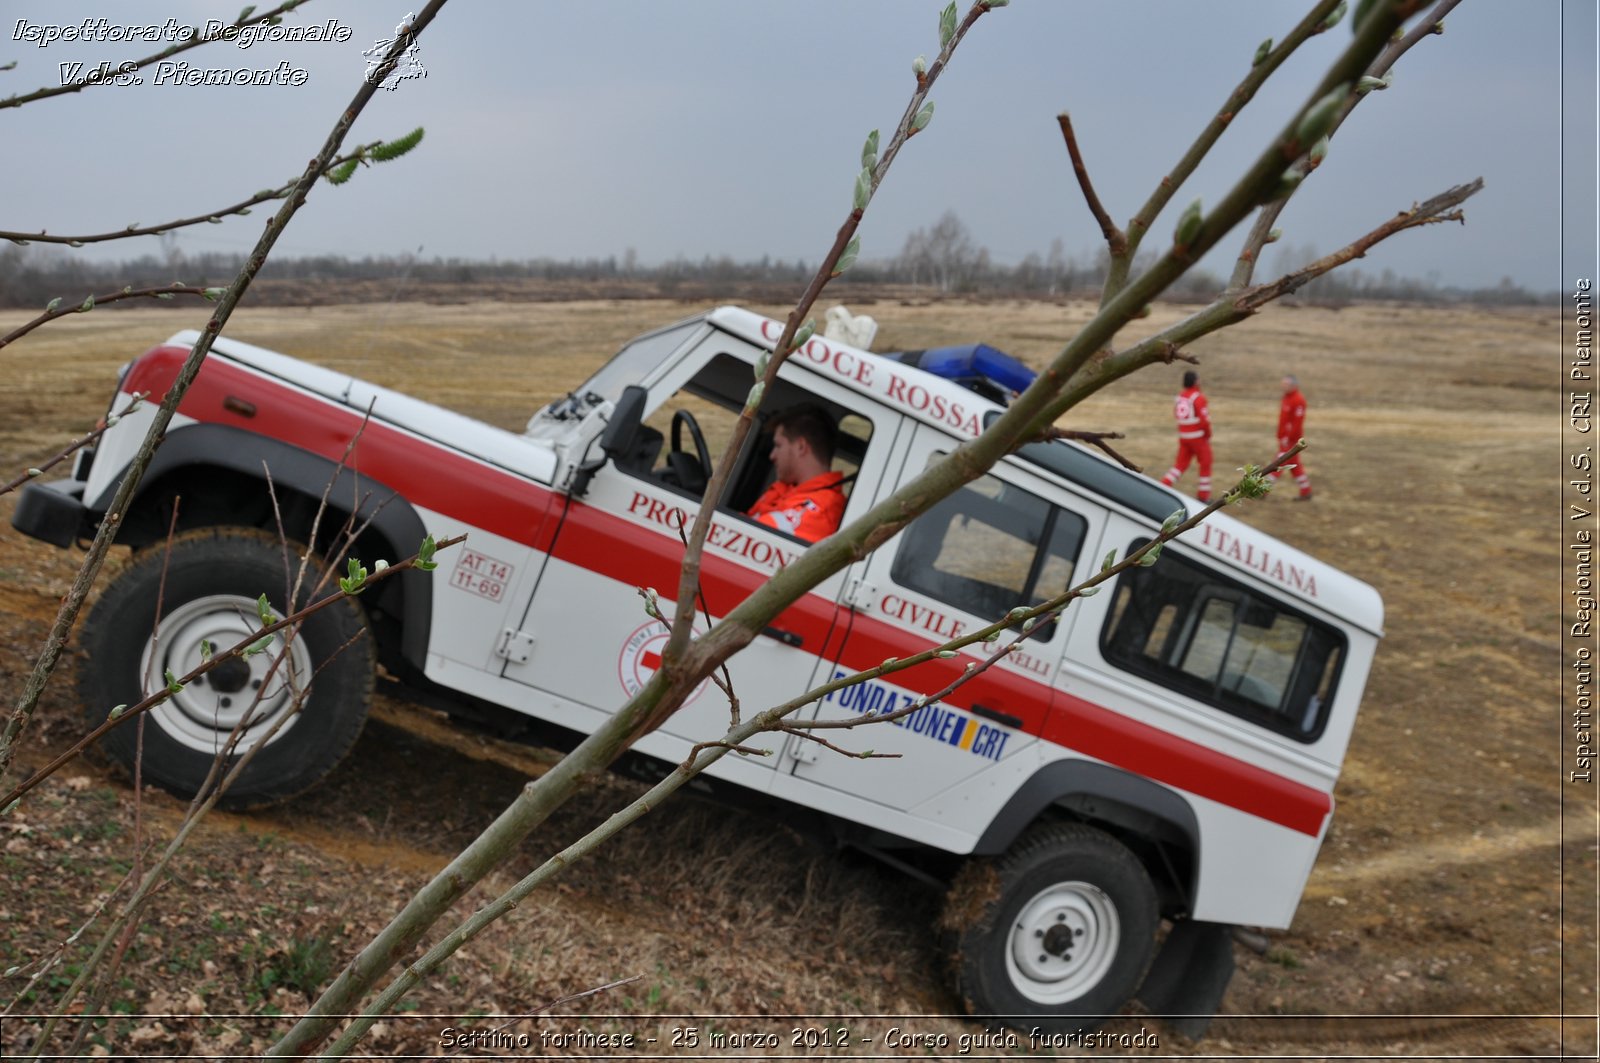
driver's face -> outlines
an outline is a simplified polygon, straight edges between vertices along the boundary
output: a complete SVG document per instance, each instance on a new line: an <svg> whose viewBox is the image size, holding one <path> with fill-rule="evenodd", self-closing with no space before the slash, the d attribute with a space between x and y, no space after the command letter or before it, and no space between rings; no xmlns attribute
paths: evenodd
<svg viewBox="0 0 1600 1063"><path fill-rule="evenodd" d="M769 456L778 480L792 484L800 482L799 468L801 460L803 444L801 440L788 437L783 428L779 427L774 430L772 445Z"/></svg>

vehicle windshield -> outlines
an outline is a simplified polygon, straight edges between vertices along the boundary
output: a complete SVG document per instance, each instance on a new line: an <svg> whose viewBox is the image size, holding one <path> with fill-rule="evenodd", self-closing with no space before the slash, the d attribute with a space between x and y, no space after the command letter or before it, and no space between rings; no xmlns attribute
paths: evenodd
<svg viewBox="0 0 1600 1063"><path fill-rule="evenodd" d="M594 393L606 400L617 402L626 386L638 383L686 340L702 323L703 318L696 318L647 334L632 341L603 366L578 390L576 394Z"/></svg>

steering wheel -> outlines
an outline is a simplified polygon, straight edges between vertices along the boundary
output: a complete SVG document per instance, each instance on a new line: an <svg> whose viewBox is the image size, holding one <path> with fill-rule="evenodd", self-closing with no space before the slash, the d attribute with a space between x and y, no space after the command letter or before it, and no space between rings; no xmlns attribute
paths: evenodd
<svg viewBox="0 0 1600 1063"><path fill-rule="evenodd" d="M707 482L711 465L709 450L702 431L692 414L683 408L673 412L670 428L670 450L667 456L668 469L683 489L696 493L703 492ZM683 449L682 431L686 425L695 451L692 456Z"/></svg>

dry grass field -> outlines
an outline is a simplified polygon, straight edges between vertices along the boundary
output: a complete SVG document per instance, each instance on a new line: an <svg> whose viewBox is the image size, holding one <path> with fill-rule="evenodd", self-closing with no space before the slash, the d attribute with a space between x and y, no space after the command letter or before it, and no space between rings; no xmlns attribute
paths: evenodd
<svg viewBox="0 0 1600 1063"><path fill-rule="evenodd" d="M1277 496L1239 509L1242 518L1374 583L1387 602L1386 632L1338 792L1335 822L1291 931L1271 934L1265 954L1242 947L1224 1014L1197 1045L1155 1025L1162 1054L1255 1056L1554 1055L1561 1042L1560 1012L1594 1014L1594 790L1563 784L1569 746L1561 699L1560 343L1554 311L1367 306L1339 310L1281 307L1194 347L1216 426L1217 479L1271 456L1281 374L1297 372L1309 401L1307 462L1318 496L1307 506ZM371 1047L381 1053L437 1053L439 1030L477 1013L520 1014L548 1000L624 977L640 980L562 1013L606 1013L593 1028L623 1030L668 1015L944 1015L956 1009L933 948L938 898L885 870L816 850L771 823L681 800L519 912L416 994L414 1011L383 1024ZM384 701L351 758L317 791L263 814L214 816L151 911L104 1009L119 1014L117 1052L249 1054L398 902L505 803L546 754L453 731L431 713ZM509 429L579 381L629 337L703 308L664 300L244 309L229 334L426 398ZM33 957L80 925L132 861L137 839L166 838L181 809L159 793L135 806L129 787L92 760L73 764L0 823L0 970ZM102 413L119 364L204 317L201 310L137 309L75 316L0 351L0 480L46 458ZM1036 365L1060 346L1091 308L1042 302L919 302L883 299L850 308L879 318L879 351L983 339ZM10 706L77 560L12 532L10 496L0 498L0 699ZM1173 456L1170 405L1183 365L1149 370L1077 410L1070 426L1126 432L1122 452L1158 475ZM504 884L624 800L630 785L604 779L547 827L496 881ZM81 730L69 682L55 684L21 759L34 767ZM913 1027L955 1036L982 1028L956 1018L924 1017ZM1 1052L25 1045L29 1025L7 1022ZM1156 328L1183 312L1163 305L1140 327ZM1594 1022L1568 1029L1591 1051ZM1132 1033L1142 1021L1130 1015L1109 1028ZM0 332L27 317L3 312Z"/></svg>

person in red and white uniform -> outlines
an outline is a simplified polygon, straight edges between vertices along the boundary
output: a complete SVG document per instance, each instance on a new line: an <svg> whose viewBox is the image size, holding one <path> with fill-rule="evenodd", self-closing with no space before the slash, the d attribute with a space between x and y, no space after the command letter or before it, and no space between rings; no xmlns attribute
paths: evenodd
<svg viewBox="0 0 1600 1063"><path fill-rule="evenodd" d="M837 435L836 426L823 408L807 404L784 409L767 422L773 431L770 459L777 478L747 512L760 523L812 543L834 533L840 525L846 500L841 488L843 474L831 469Z"/></svg>
<svg viewBox="0 0 1600 1063"><path fill-rule="evenodd" d="M1183 389L1173 401L1178 434L1178 452L1172 466L1160 480L1164 485L1173 486L1187 468L1191 460L1197 461L1199 478L1196 495L1201 502L1208 502L1211 498L1212 449L1210 443L1212 428L1206 399L1200 388L1197 373L1191 370L1183 375Z"/></svg>
<svg viewBox="0 0 1600 1063"><path fill-rule="evenodd" d="M1280 456L1297 443L1303 436L1306 411L1306 401L1295 376L1287 375L1282 379L1283 393L1277 431L1277 440ZM1273 472L1272 479L1276 480L1285 470L1293 474L1299 490L1296 501L1303 501L1312 499L1312 486L1301 455L1297 454L1290 461Z"/></svg>

